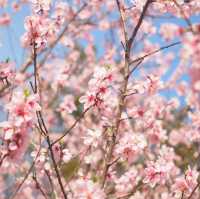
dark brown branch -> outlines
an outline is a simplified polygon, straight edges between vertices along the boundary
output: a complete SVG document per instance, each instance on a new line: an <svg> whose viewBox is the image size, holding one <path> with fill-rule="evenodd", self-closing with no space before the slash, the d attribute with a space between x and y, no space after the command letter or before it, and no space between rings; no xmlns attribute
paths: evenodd
<svg viewBox="0 0 200 199"><path fill-rule="evenodd" d="M184 190L181 195L181 199L185 198L184 197Z"/></svg>
<svg viewBox="0 0 200 199"><path fill-rule="evenodd" d="M82 121L81 120L90 109L92 107L90 107L86 109L81 115L71 126L67 131L65 131L63 135L54 141L52 142L51 146L52 146L57 143L61 140L68 134L69 134L78 123L78 122Z"/></svg>
<svg viewBox="0 0 200 199"><path fill-rule="evenodd" d="M134 42L136 36L141 25L147 11L148 7L152 1L153 0L147 0L144 6L138 22L136 25L136 26L133 31L131 36L127 44L128 44L128 47L130 51L131 49L131 48Z"/></svg>
<svg viewBox="0 0 200 199"><path fill-rule="evenodd" d="M139 92L136 90L130 93L128 93L123 96L128 97L129 97L129 96L137 94Z"/></svg>
<svg viewBox="0 0 200 199"><path fill-rule="evenodd" d="M123 34L124 34L125 44L126 42L127 40L128 42L128 35L126 31L126 28L124 16L124 9L121 8L120 1L118 0L116 0L117 5L120 15L120 20L122 28ZM123 44L124 48L125 50L125 47Z"/></svg>
<svg viewBox="0 0 200 199"><path fill-rule="evenodd" d="M65 189L63 184L61 178L58 168L54 155L51 144L50 138L51 137L47 136L47 141L49 148L53 164L56 174L58 182L60 186L62 192L65 199L67 199L67 194L65 193Z"/></svg>
<svg viewBox="0 0 200 199"><path fill-rule="evenodd" d="M39 127L42 134L43 133L45 135L47 143L49 148L52 161L53 165L56 175L58 182L60 186L62 192L65 199L67 199L67 195L64 188L58 168L57 163L56 163L53 151L51 144L51 140L50 139L48 130L46 126L43 118L42 113L41 111L37 111L36 113ZM36 63L37 63L37 55L38 54L34 53L34 72L35 86L33 92L37 94L38 93L37 84L38 79L39 81L39 76L37 72L37 67L38 67ZM34 51L36 51L35 46L35 41L34 44Z"/></svg>
<svg viewBox="0 0 200 199"><path fill-rule="evenodd" d="M37 115L39 123L41 122L40 126L44 127L42 128L41 129L42 132L45 131L46 139L50 153L53 165L56 175L58 182L60 186L62 192L65 199L67 199L67 195L65 191L64 186L62 182L59 170L55 159L52 147L50 138L49 133L45 124L41 111L39 111Z"/></svg>
<svg viewBox="0 0 200 199"><path fill-rule="evenodd" d="M145 55L137 58L131 61L130 60L130 65L134 63L144 59L148 57L161 51L174 46L182 44L181 43L181 41L180 41L173 43L162 47Z"/></svg>
<svg viewBox="0 0 200 199"><path fill-rule="evenodd" d="M145 59L140 59L138 63L132 68L128 75L128 78L130 78L130 77L133 73L139 66L143 61Z"/></svg>
<svg viewBox="0 0 200 199"><path fill-rule="evenodd" d="M198 183L194 188L191 193L187 199L191 199L194 194L200 185L200 182L198 182Z"/></svg>

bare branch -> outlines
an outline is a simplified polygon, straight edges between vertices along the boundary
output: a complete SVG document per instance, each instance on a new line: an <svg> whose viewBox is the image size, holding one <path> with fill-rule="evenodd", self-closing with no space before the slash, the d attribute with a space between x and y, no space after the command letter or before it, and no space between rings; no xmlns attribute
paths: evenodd
<svg viewBox="0 0 200 199"><path fill-rule="evenodd" d="M128 42L128 47L130 51L131 49L131 48L135 39L136 36L141 25L147 11L148 7L152 1L153 0L147 0L144 6L138 22L132 33L132 34Z"/></svg>
<svg viewBox="0 0 200 199"><path fill-rule="evenodd" d="M162 47L145 55L137 58L131 61L130 60L130 65L134 63L144 59L150 56L166 49L171 47L176 46L181 44L181 41L180 41L173 43Z"/></svg>
<svg viewBox="0 0 200 199"><path fill-rule="evenodd" d="M82 121L81 120L90 109L92 107L90 107L86 109L81 115L71 126L65 133L64 131L64 134L60 137L54 141L52 142L51 146L52 146L57 143L61 140L68 134L69 134L78 123L78 122Z"/></svg>

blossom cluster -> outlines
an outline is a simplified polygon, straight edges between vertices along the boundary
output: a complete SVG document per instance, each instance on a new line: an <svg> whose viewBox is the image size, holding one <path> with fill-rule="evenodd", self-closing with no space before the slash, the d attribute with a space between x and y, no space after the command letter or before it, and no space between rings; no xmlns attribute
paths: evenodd
<svg viewBox="0 0 200 199"><path fill-rule="evenodd" d="M198 199L200 192L199 163L200 141L200 25L198 20L200 15L200 1L172 0L133 0L129 1L117 0L93 0L89 1L79 0L68 1L36 0L20 0L14 1L0 0L0 26L6 33L5 40L3 30L0 47L6 49L10 46L10 54L5 50L0 58L0 199L8 199L43 199L121 199L125 198L136 199ZM15 23L19 16L24 18L24 30L22 35L6 32L15 29ZM19 53L18 48L22 48L23 56Z"/></svg>
<svg viewBox="0 0 200 199"><path fill-rule="evenodd" d="M0 124L3 131L3 133L1 136L2 143L1 150L1 163L3 163L6 157L6 159L10 159L13 161L19 160L23 155L26 151L27 148L29 144L29 140L30 134L29 136L30 129L34 126L36 118L36 111L42 110L38 102L39 99L37 95L30 95L26 93L28 92L21 92L19 91L14 93L13 94L11 101L5 107L8 112L8 121L2 122Z"/></svg>

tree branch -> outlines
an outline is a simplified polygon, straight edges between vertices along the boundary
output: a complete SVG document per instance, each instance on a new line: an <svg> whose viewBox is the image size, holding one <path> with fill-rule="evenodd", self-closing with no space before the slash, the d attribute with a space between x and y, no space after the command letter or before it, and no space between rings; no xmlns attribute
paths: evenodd
<svg viewBox="0 0 200 199"><path fill-rule="evenodd" d="M144 59L150 56L166 49L174 46L180 45L182 42L180 41L173 43L162 47L156 50L144 55L144 56L139 57L131 61L130 60L130 65L134 63Z"/></svg>
<svg viewBox="0 0 200 199"><path fill-rule="evenodd" d="M120 90L122 91L119 97L118 110L114 127L112 135L112 140L109 148L108 153L106 158L105 167L103 171L102 188L104 187L109 169L111 165L108 163L112 162L112 157L116 142L116 137L118 133L121 119L121 117L125 104L125 100L126 96L125 96L127 88L129 76L130 56L131 48L135 38L141 25L145 15L148 7L152 0L147 0L144 6L143 10L141 14L138 22L136 26L133 31L131 38L130 37L129 41L126 35L125 25L122 26L124 34L125 46L126 50L125 48L124 66L123 71L124 80ZM122 12L119 0L116 0L119 12L122 13ZM121 17L121 23L124 24L125 24L124 19L125 18Z"/></svg>
<svg viewBox="0 0 200 199"><path fill-rule="evenodd" d="M57 178L59 184L62 192L65 199L67 199L67 194L65 192L64 186L62 182L60 174L58 168L57 163L56 163L50 139L48 130L46 126L43 118L42 113L41 111L37 111L36 113L38 121L38 124L41 131L41 133L45 134L46 140L49 148L52 161L53 165ZM33 91L36 95L38 91L37 86L37 81L39 79L39 75L37 73L37 56L36 49L34 49L34 58L32 59L36 60L34 62L34 73L35 85L35 89ZM34 46L35 48L35 44L34 42ZM38 79L37 78L38 76Z"/></svg>

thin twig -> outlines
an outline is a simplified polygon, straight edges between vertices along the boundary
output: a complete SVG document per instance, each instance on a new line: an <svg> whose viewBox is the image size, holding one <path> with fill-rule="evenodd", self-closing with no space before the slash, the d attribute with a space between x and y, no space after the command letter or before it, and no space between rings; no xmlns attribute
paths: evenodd
<svg viewBox="0 0 200 199"><path fill-rule="evenodd" d="M39 156L41 149L41 136L40 139L40 146L36 155L28 171L21 182L17 187L16 189L10 197L10 199L14 199L17 195L17 194L20 190L27 179L32 171L34 167L38 157L39 157Z"/></svg>
<svg viewBox="0 0 200 199"><path fill-rule="evenodd" d="M60 174L58 168L54 155L53 150L51 146L51 143L50 138L51 137L47 136L47 141L49 148L53 164L56 174L58 182L60 186L62 192L65 199L67 199L67 194L66 194L64 186L62 182Z"/></svg>
<svg viewBox="0 0 200 199"><path fill-rule="evenodd" d="M61 140L72 131L74 127L78 124L78 122L82 121L81 120L85 115L91 108L91 106L85 110L81 115L71 126L68 130L64 132L62 136L61 136L57 139L51 143L51 147L52 146L57 143Z"/></svg>
<svg viewBox="0 0 200 199"><path fill-rule="evenodd" d="M57 179L61 189L63 195L65 199L67 199L67 195L64 188L58 168L54 155L53 150L51 144L51 142L48 130L45 124L42 113L41 111L37 111L36 113L39 127L41 132L45 135L47 143L49 148L52 161L53 165L56 175ZM35 86L33 91L36 95L38 91L37 86L37 82L39 78L39 74L37 74L37 55L36 50L34 50L35 54L34 52L34 72ZM34 43L34 48L35 46L35 41Z"/></svg>
<svg viewBox="0 0 200 199"><path fill-rule="evenodd" d="M133 44L139 29L141 25L145 15L147 11L148 7L152 1L153 0L147 0L144 6L138 22L136 25L136 26L133 31L131 36L128 42L128 46L130 47L128 47L130 50Z"/></svg>
<svg viewBox="0 0 200 199"><path fill-rule="evenodd" d="M38 189L41 193L45 199L49 199L48 198L45 192L42 188L40 183L39 182L37 178L36 172L33 172L33 176L32 177L36 185L36 189Z"/></svg>
<svg viewBox="0 0 200 199"><path fill-rule="evenodd" d="M142 56L135 59L131 61L130 60L130 64L132 64L139 61L144 59L148 57L161 51L174 46L180 45L182 42L180 41L173 43L162 47L156 50Z"/></svg>
<svg viewBox="0 0 200 199"><path fill-rule="evenodd" d="M200 185L200 182L198 182L198 183L194 188L191 193L187 199L191 199L194 194Z"/></svg>
<svg viewBox="0 0 200 199"><path fill-rule="evenodd" d="M181 199L185 198L184 197L184 190L181 195Z"/></svg>
<svg viewBox="0 0 200 199"><path fill-rule="evenodd" d="M139 61L132 69L129 73L128 76L129 79L130 77L133 73L139 66L143 61L145 59L140 59Z"/></svg>

